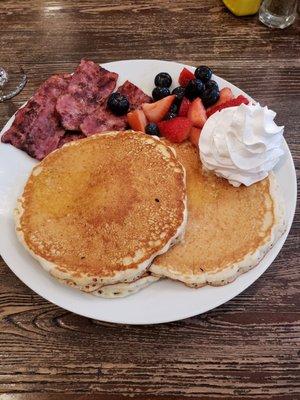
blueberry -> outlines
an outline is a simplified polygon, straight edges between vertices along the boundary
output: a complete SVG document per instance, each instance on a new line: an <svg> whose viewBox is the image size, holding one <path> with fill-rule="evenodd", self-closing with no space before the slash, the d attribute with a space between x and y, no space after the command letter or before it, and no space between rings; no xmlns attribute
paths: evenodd
<svg viewBox="0 0 300 400"><path fill-rule="evenodd" d="M178 104L177 104L174 102L171 106L169 110L169 112L176 114L178 113L178 108L179 110Z"/></svg>
<svg viewBox="0 0 300 400"><path fill-rule="evenodd" d="M191 79L185 89L185 96L190 100L192 100L199 96L201 97L202 94L205 88L205 87L202 81L198 79L193 79L192 81Z"/></svg>
<svg viewBox="0 0 300 400"><path fill-rule="evenodd" d="M214 89L220 90L219 89L217 82L216 82L213 80L209 80L209 81L205 83L205 87L206 91L207 89L211 90Z"/></svg>
<svg viewBox="0 0 300 400"><path fill-rule="evenodd" d="M211 79L212 75L212 71L209 67L203 66L199 66L195 71L195 77L198 79L202 80L204 83L209 81Z"/></svg>
<svg viewBox="0 0 300 400"><path fill-rule="evenodd" d="M215 89L206 89L202 95L202 101L205 107L209 107L216 103L219 99L220 95L219 90Z"/></svg>
<svg viewBox="0 0 300 400"><path fill-rule="evenodd" d="M113 93L109 96L107 104L109 109L116 115L123 115L127 113L130 105L128 100L127 97L117 92Z"/></svg>
<svg viewBox="0 0 300 400"><path fill-rule="evenodd" d="M164 118L165 120L169 120L174 118L177 117L177 114L173 112L169 111Z"/></svg>
<svg viewBox="0 0 300 400"><path fill-rule="evenodd" d="M172 79L170 75L169 74L165 72L162 72L157 75L156 76L154 81L155 85L156 86L160 87L164 87L168 88L170 87L172 83Z"/></svg>
<svg viewBox="0 0 300 400"><path fill-rule="evenodd" d="M176 100L180 103L183 98L185 94L185 88L181 86L179 86L174 89L173 88L172 95L176 95Z"/></svg>
<svg viewBox="0 0 300 400"><path fill-rule="evenodd" d="M168 88L164 87L155 87L152 92L152 96L154 101L157 101L165 97L170 95L170 90Z"/></svg>
<svg viewBox="0 0 300 400"><path fill-rule="evenodd" d="M145 132L150 135L153 135L160 136L160 133L158 127L155 123L149 123L145 128Z"/></svg>

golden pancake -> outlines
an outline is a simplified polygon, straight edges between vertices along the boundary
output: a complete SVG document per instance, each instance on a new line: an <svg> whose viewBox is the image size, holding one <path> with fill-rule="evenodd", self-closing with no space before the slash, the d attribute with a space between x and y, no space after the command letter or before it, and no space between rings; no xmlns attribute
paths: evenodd
<svg viewBox="0 0 300 400"><path fill-rule="evenodd" d="M19 238L32 255L39 260L43 267L59 280L85 291L92 292L103 286L123 282L130 282L144 274L154 257L165 252L184 231L186 220L186 204L185 171L171 149L157 139L141 133L127 131L101 134L70 143L52 153L33 169L18 203L16 214L16 227Z"/></svg>
<svg viewBox="0 0 300 400"><path fill-rule="evenodd" d="M274 178L270 177L249 187L243 186L236 188L229 184L227 180L219 178L212 173L204 172L198 154L198 150L188 142L178 145L172 145L175 149L179 160L186 169L187 179L188 222L184 239L166 253L156 258L150 269L152 273L181 281L190 286L198 287L205 284L222 285L232 281L241 273L256 265L270 247L284 231L284 223L283 212L277 200Z"/></svg>

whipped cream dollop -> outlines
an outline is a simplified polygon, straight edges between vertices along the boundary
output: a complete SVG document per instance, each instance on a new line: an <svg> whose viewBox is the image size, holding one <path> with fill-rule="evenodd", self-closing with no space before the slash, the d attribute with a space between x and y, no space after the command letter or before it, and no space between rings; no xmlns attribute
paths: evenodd
<svg viewBox="0 0 300 400"><path fill-rule="evenodd" d="M234 186L238 186L241 184L248 186L263 179L268 176L269 171L272 170L284 153L283 146L283 126L277 126L274 120L276 113L266 107L262 107L258 104L252 105L247 105L243 104L237 107L226 108L213 114L206 122L203 128L200 136L199 145L200 157L204 168L214 171L216 175L226 178Z"/></svg>

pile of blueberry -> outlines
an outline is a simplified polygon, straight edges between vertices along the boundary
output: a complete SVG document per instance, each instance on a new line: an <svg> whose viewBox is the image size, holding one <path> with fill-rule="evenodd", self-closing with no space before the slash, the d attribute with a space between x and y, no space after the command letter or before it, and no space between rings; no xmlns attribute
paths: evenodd
<svg viewBox="0 0 300 400"><path fill-rule="evenodd" d="M194 73L195 78L190 80L189 81L186 87L180 86L177 87L171 92L177 96L177 108L184 96L193 101L196 97L200 97L203 103L206 108L211 106L217 102L219 98L219 88L217 83L213 80L211 80L212 74L212 70L206 66L199 66ZM172 83L172 78L167 72L160 72L155 78L155 83L156 87L153 89L152 96L155 102L171 94L169 89ZM176 111L174 106L174 110L170 110L171 113Z"/></svg>

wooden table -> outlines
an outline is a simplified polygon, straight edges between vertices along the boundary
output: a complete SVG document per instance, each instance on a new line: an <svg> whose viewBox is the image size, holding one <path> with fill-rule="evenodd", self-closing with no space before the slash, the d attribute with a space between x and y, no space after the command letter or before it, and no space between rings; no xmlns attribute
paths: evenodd
<svg viewBox="0 0 300 400"><path fill-rule="evenodd" d="M63 310L44 300L21 283L1 260L0 273L0 393L17 393L16 397L8 395L2 399L66 399L66 395L50 397L50 393L100 393L100 399L119 399L119 395L130 395L142 400L157 395L156 399L179 398L194 396L202 399L296 399L300 393L299 358L299 243L300 226L298 209L292 229L283 249L273 264L259 280L241 295L215 310L200 316L179 322L156 326L123 326L92 321ZM299 172L300 142L299 110L300 100L299 25L295 24L285 30L271 30L259 23L257 17L236 18L217 0L196 0L176 1L168 0L134 1L92 0L88 1L30 0L24 1L2 0L0 4L0 63L9 69L20 65L28 72L29 80L25 90L12 101L0 105L0 125L2 126L13 113L49 75L59 71L72 71L82 56L100 62L123 59L150 58L173 60L195 65L203 64L211 66L216 73L243 89L257 100L278 112L278 122L286 126L285 135ZM26 397L26 393L40 394Z"/></svg>

